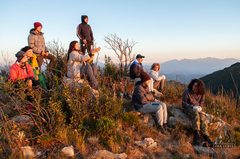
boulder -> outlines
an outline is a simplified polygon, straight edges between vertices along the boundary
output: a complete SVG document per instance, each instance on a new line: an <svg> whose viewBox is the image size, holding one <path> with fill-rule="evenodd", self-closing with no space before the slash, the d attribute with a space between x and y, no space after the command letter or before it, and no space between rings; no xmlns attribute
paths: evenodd
<svg viewBox="0 0 240 159"><path fill-rule="evenodd" d="M181 110L176 108L174 108L169 112L174 115L173 117L169 117L169 120L170 124L175 125L180 122L181 123L185 126L189 125L188 124L192 125L191 121L189 119L185 113Z"/></svg>
<svg viewBox="0 0 240 159"><path fill-rule="evenodd" d="M23 151L23 156L28 157L35 157L35 154L33 150L32 151L32 147L28 146L23 146L25 147L21 147L22 153Z"/></svg>
<svg viewBox="0 0 240 159"><path fill-rule="evenodd" d="M199 154L206 154L212 157L214 156L215 157L219 158L217 157L218 155L218 154L213 148L198 146L193 146L195 152Z"/></svg>
<svg viewBox="0 0 240 159"><path fill-rule="evenodd" d="M21 123L33 125L34 124L31 117L27 115L17 115L19 116L15 116L9 121L13 121L17 123Z"/></svg>
<svg viewBox="0 0 240 159"><path fill-rule="evenodd" d="M65 154L66 154L67 157L71 157L74 156L74 148L71 144L70 146L65 147L61 149L61 152Z"/></svg>
<svg viewBox="0 0 240 159"><path fill-rule="evenodd" d="M114 159L123 159L127 158L127 154L126 153L116 154L113 153L106 150L99 150L94 154L93 155L91 158L99 158Z"/></svg>
<svg viewBox="0 0 240 159"><path fill-rule="evenodd" d="M135 141L135 144L143 148L144 149L148 148L152 148L157 147L157 143L155 142L154 141L152 138L146 138L142 141Z"/></svg>

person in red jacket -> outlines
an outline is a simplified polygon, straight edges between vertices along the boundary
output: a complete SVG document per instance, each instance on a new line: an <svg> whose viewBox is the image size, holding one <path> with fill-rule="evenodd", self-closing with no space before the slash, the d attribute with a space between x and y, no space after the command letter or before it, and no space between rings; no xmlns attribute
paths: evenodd
<svg viewBox="0 0 240 159"><path fill-rule="evenodd" d="M19 51L15 56L17 57L17 61L10 67L10 71L9 80L16 84L17 82L22 80L27 81L29 87L35 86L39 84L38 83L36 80L34 80L35 77L32 66L26 62L28 61L27 54L25 52L21 51Z"/></svg>

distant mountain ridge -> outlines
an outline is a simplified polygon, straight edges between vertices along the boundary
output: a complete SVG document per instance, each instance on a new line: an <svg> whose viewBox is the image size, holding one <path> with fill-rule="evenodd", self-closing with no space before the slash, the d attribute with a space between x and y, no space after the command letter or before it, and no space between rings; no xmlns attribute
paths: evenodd
<svg viewBox="0 0 240 159"><path fill-rule="evenodd" d="M228 93L231 89L236 95L236 89L235 87L230 73L232 73L234 80L238 86L238 90L240 90L240 62L238 62L228 67L227 67L221 70L217 71L205 76L200 78L205 84L207 89L210 89L215 95L218 91L218 90L222 88L223 87Z"/></svg>

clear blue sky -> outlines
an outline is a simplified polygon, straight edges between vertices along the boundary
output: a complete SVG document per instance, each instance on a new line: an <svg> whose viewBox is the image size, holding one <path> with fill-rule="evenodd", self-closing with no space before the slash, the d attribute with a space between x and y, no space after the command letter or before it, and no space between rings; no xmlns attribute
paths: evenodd
<svg viewBox="0 0 240 159"><path fill-rule="evenodd" d="M76 33L76 26L80 23L81 15L85 14L89 16L89 24L91 25L97 45L102 47L100 54L100 61L104 61L104 54L111 56L113 60L117 58L113 51L106 48L107 45L102 38L110 33L115 33L124 40L128 38L138 42L133 49L134 54L142 54L146 56L144 62L148 63L153 62L163 62L174 59L180 60L185 58L192 59L210 57L221 58L235 58L240 59L240 0L157 0L153 1L149 0L100 0L85 1L79 0L60 0L56 1L52 0L43 0L39 1L25 0L0 0L0 51L9 54L9 59L15 61L15 53L23 47L27 45L27 37L31 28L33 28L33 23L37 21L42 22L44 35L46 42L51 41L54 39L61 41L66 50L72 40L78 40ZM2 63L2 56L0 60Z"/></svg>

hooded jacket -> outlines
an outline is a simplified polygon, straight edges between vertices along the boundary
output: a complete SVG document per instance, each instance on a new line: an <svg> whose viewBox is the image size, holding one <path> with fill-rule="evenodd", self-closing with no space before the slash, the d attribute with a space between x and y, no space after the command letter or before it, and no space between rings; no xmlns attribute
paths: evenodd
<svg viewBox="0 0 240 159"><path fill-rule="evenodd" d="M141 63L140 63L136 60L131 64L130 69L130 76L132 79L139 78L140 78L140 73L143 72L143 67Z"/></svg>
<svg viewBox="0 0 240 159"><path fill-rule="evenodd" d="M45 34L41 32L39 33L36 32L35 29L31 29L30 31L30 35L28 37L28 44L32 49L34 53L38 56L41 56L41 52L49 52L48 48L45 45L45 40L43 36Z"/></svg>
<svg viewBox="0 0 240 159"><path fill-rule="evenodd" d="M143 86L143 83L140 81L136 83L136 88L135 86L134 92L132 98L132 103L134 106L134 108L138 110L139 109L145 104L150 104L152 99L153 99L153 96L151 92L150 91L148 86Z"/></svg>
<svg viewBox="0 0 240 159"><path fill-rule="evenodd" d="M8 79L14 82L18 81L16 80L18 79L22 80L22 79L26 80L28 77L31 78L35 78L35 77L32 66L30 64L26 63L26 68L27 66L28 74L26 70L27 69L24 69L20 67L18 62L15 62L10 68L10 74Z"/></svg>
<svg viewBox="0 0 240 159"><path fill-rule="evenodd" d="M72 51L70 54L68 62L68 69L67 76L70 78L78 78L82 77L80 75L80 71L83 64L83 62L84 62L90 59L90 56L88 55L83 55L77 51Z"/></svg>
<svg viewBox="0 0 240 159"><path fill-rule="evenodd" d="M84 39L85 39L89 42L93 42L94 39L92 30L90 26L90 25L87 24L84 20L85 18L89 18L85 15L84 14L81 18L82 23L78 25L77 30L77 34L78 38L82 41Z"/></svg>

